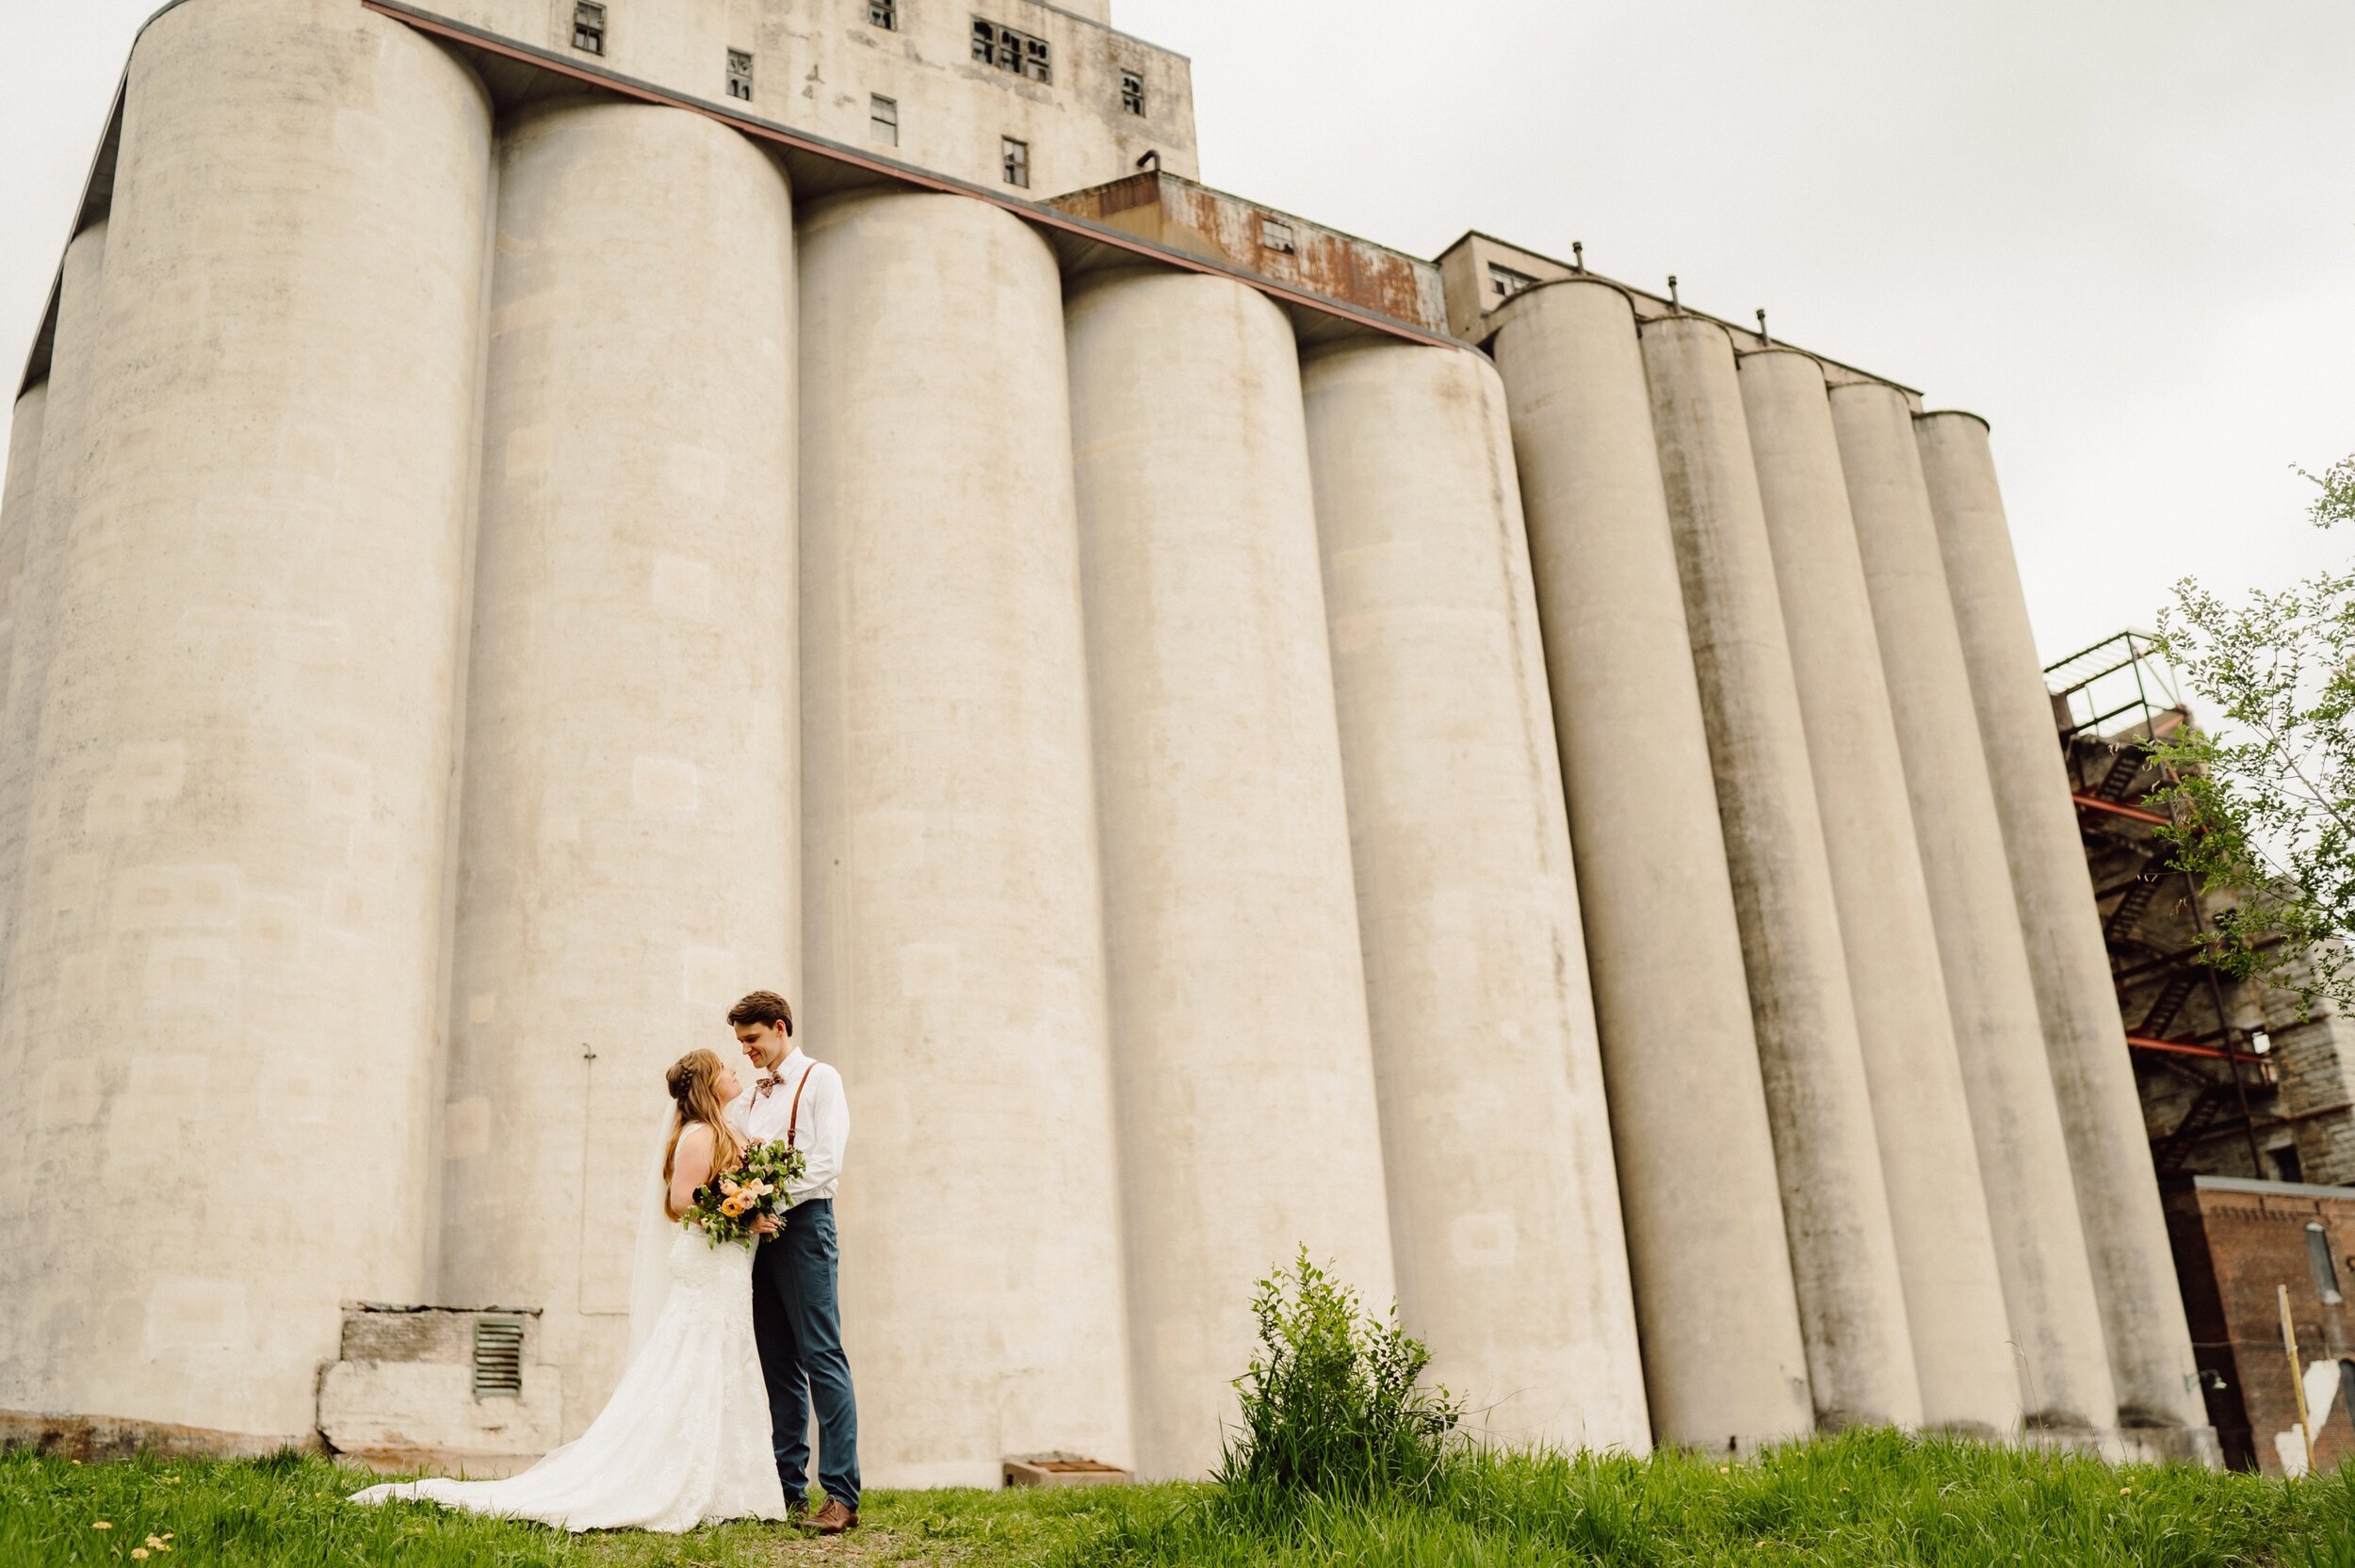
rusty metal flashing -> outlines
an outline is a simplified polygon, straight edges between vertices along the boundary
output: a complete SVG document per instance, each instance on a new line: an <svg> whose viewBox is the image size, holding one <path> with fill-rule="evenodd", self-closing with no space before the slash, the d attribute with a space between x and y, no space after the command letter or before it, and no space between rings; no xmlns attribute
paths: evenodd
<svg viewBox="0 0 2355 1568"><path fill-rule="evenodd" d="M1033 227L1171 267L1236 281L1285 305L1408 342L1434 347L1460 347L1452 338L1242 269L1188 254L1050 207L869 154L752 115L736 111L443 17L402 0L359 0L365 8L446 41L569 78L637 101L699 114L779 148L854 171L880 182L977 200L1005 211Z"/></svg>

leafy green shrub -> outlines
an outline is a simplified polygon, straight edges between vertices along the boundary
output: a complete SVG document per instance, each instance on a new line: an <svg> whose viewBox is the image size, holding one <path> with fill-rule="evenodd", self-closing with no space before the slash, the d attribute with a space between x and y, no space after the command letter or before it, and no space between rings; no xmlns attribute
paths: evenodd
<svg viewBox="0 0 2355 1568"><path fill-rule="evenodd" d="M1394 1304L1387 1322L1364 1313L1356 1293L1311 1263L1304 1246L1293 1265L1259 1282L1252 1304L1259 1346L1238 1387L1243 1423L1226 1444L1217 1479L1236 1499L1276 1504L1307 1499L1365 1501L1399 1494L1425 1501L1439 1495L1448 1471L1461 1413L1445 1390L1421 1384L1431 1356L1424 1346L1399 1328Z"/></svg>

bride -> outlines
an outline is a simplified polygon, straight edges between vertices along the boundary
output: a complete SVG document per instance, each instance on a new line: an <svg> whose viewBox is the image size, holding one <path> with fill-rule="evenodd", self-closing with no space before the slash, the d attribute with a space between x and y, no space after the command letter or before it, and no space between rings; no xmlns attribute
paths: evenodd
<svg viewBox="0 0 2355 1568"><path fill-rule="evenodd" d="M511 1479L472 1482L437 1479L371 1487L351 1497L363 1505L413 1497L493 1516L536 1520L571 1530L623 1528L674 1533L730 1519L784 1520L788 1514L771 1448L770 1416L753 1328L749 1246L716 1245L676 1223L700 1186L740 1162L745 1149L723 1113L740 1090L734 1072L715 1052L702 1048L679 1059L666 1075L674 1104L662 1165L659 1216L672 1234L663 1267L648 1269L643 1240L633 1327L642 1336L608 1404L582 1436ZM643 1296L646 1285L666 1290L658 1307Z"/></svg>

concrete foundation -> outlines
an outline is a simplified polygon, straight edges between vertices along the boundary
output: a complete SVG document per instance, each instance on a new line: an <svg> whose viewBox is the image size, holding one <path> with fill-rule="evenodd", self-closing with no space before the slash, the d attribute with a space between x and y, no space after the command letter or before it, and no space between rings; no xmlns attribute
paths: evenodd
<svg viewBox="0 0 2355 1568"><path fill-rule="evenodd" d="M1595 994L1655 1439L1723 1451L1810 1431L1813 1411L1735 913L1635 321L1625 296L1604 284L1569 282L1533 289L1510 307L1495 343L1522 482Z"/></svg>
<svg viewBox="0 0 2355 1568"><path fill-rule="evenodd" d="M1716 324L1678 315L1646 324L1641 335L1655 428L1737 915L1818 1426L1920 1426L1923 1409L1821 818L1731 343Z"/></svg>
<svg viewBox="0 0 2355 1568"><path fill-rule="evenodd" d="M76 485L28 817L24 909L0 1015L20 1069L4 1146L25 1154L8 1178L0 1404L299 1437L314 1427L317 1366L333 1357L342 1300L419 1300L426 1282L435 1052L442 1014L442 872L474 425L491 119L482 88L455 58L402 25L338 0L205 0L161 15L133 54L106 252L105 307L88 388L88 461ZM101 1148L171 1172L169 1201L132 1204L89 1172Z"/></svg>
<svg viewBox="0 0 2355 1568"><path fill-rule="evenodd" d="M1127 1464L1132 1447L1088 709L1059 268L1046 242L1007 214L957 196L884 193L823 202L802 217L803 469L807 1040L844 1072L854 1112L853 1166L840 1199L847 1334L860 1395L862 1463L870 1484L997 1486L1004 1455L1064 1449Z"/></svg>
<svg viewBox="0 0 2355 1568"><path fill-rule="evenodd" d="M1495 1442L1644 1451L1650 1446L1616 1174L1536 608L1502 384L1484 357L1443 349L1373 344L1310 354L1303 373L1371 1015L1403 1320L1436 1350L1433 1376L1467 1401L1477 1428Z"/></svg>
<svg viewBox="0 0 2355 1568"><path fill-rule="evenodd" d="M1832 389L1830 404L1900 744L2003 1280L2027 1425L2036 1430L2102 1431L2115 1427L2117 1407L2064 1137L2012 896L2002 834L1908 410L1893 388L1860 383Z"/></svg>
<svg viewBox="0 0 2355 1568"><path fill-rule="evenodd" d="M791 985L796 960L792 231L786 180L764 152L723 125L674 110L571 99L528 111L501 135L479 547L476 554L443 1164L439 1299L538 1304L547 1357L564 1369L565 1436L585 1430L619 1374L628 1343L629 1269L664 1069L693 1045L728 1046L723 1013L746 989ZM577 1214L515 1203L512 1191L545 1172L577 1172Z"/></svg>
<svg viewBox="0 0 2355 1568"><path fill-rule="evenodd" d="M1968 413L1941 412L1916 419L1914 428L2008 858L2012 885L2064 1124L2123 1423L2127 1427L2206 1427L2188 1328L2091 882L1983 421Z"/></svg>
<svg viewBox="0 0 2355 1568"><path fill-rule="evenodd" d="M1739 359L1741 394L1814 783L1854 1007L1926 1426L1993 1439L2017 1425L2022 1411L1994 1246L1901 756L1821 365L1800 352L1772 349Z"/></svg>
<svg viewBox="0 0 2355 1568"><path fill-rule="evenodd" d="M1121 1118L1139 1471L1151 1478L1202 1473L1214 1461L1252 1342L1251 1285L1305 1248L1381 1307L1395 1291L1333 687L1295 344L1284 315L1263 296L1224 279L1132 269L1084 279L1066 309L1104 874L1110 1007Z"/></svg>

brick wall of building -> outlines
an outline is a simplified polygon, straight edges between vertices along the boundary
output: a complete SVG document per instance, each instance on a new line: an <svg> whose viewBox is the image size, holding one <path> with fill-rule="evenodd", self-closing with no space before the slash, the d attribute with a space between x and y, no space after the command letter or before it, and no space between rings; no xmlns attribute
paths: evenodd
<svg viewBox="0 0 2355 1568"><path fill-rule="evenodd" d="M2211 1417L2233 1466L2283 1473L2279 1435L2298 1428L2296 1398L2282 1333L2278 1289L2287 1285L2301 1363L2347 1364L2339 1378L2317 1373L2308 1384L2323 1393L2314 1409L2318 1466L2328 1469L2355 1455L2355 1428L2342 1389L2355 1377L2355 1189L2202 1176L2171 1183L2165 1197L2168 1221ZM2309 1226L2318 1226L2329 1256L2332 1292L2313 1253Z"/></svg>

